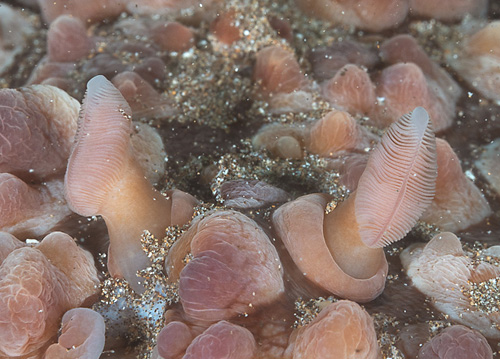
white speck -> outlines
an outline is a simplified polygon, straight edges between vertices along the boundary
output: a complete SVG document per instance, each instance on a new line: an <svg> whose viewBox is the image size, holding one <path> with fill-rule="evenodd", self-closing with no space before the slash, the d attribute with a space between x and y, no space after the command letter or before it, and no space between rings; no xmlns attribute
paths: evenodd
<svg viewBox="0 0 500 359"><path fill-rule="evenodd" d="M469 169L470 170L466 170L465 173L466 177L467 177L473 181L475 181L476 178L472 171Z"/></svg>

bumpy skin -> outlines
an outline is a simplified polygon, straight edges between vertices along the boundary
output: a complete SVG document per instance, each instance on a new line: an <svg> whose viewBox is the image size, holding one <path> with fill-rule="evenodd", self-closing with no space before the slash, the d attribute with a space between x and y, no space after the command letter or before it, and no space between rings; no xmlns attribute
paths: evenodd
<svg viewBox="0 0 500 359"><path fill-rule="evenodd" d="M478 332L461 325L454 325L445 329L439 334L424 345L419 352L418 359L489 359L493 358L492 350L486 339Z"/></svg>
<svg viewBox="0 0 500 359"><path fill-rule="evenodd" d="M183 359L193 359L197 358L212 359L249 359L253 358L256 351L256 342L251 332L243 327L225 321L221 321L209 327L209 328L200 335L196 337L187 349Z"/></svg>
<svg viewBox="0 0 500 359"><path fill-rule="evenodd" d="M287 351L293 352L293 359L313 359L317 358L330 359L374 359L378 358L379 352L376 333L374 328L373 321L369 314L356 303L349 301L344 300L330 304L322 310L318 316L309 324L299 329L295 334L295 339Z"/></svg>
<svg viewBox="0 0 500 359"><path fill-rule="evenodd" d="M46 85L34 85L18 89L0 89L0 159L0 172L8 172L22 178L43 178L55 174L59 174L65 169L76 130L78 114L80 107L79 103L65 92L57 88Z"/></svg>
<svg viewBox="0 0 500 359"><path fill-rule="evenodd" d="M19 356L34 352L41 348L57 331L59 316L68 309L68 299L64 292L64 287L71 285L55 267L51 266L43 254L34 248L21 248L11 253L3 263L0 272L1 279L0 284L0 353L8 357Z"/></svg>
<svg viewBox="0 0 500 359"><path fill-rule="evenodd" d="M402 252L400 256L403 267L417 289L432 299L433 306L454 321L479 331L487 338L499 340L500 336L499 326L500 322L500 313L484 311L471 304L470 298L464 294L471 290L472 283L478 283L500 276L500 268L490 263L485 262L475 265L470 258L466 256L458 238L452 232L443 232L435 236L428 244L418 243L412 244Z"/></svg>
<svg viewBox="0 0 500 359"><path fill-rule="evenodd" d="M192 318L203 321L215 321L230 318L238 314L249 313L259 306L267 304L275 300L284 292L283 271L277 252L262 229L253 221L239 212L231 211L217 211L194 223L190 230L176 244L169 253L166 263L169 279L174 281L183 265L183 261L189 249L193 257L180 273L179 292L184 311Z"/></svg>
<svg viewBox="0 0 500 359"><path fill-rule="evenodd" d="M57 334L60 319L64 312L74 307L80 306L86 299L97 293L99 283L93 261L86 252L79 248L69 236L57 232L45 238L37 248L23 247L13 250L2 263L0 267L0 356L14 357L26 355L35 355L46 346L47 342Z"/></svg>

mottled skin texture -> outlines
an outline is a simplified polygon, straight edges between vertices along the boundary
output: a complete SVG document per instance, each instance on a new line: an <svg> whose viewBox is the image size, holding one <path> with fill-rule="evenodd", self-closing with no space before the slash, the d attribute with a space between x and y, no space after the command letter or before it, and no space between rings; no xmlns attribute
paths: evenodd
<svg viewBox="0 0 500 359"><path fill-rule="evenodd" d="M251 332L244 328L234 324L224 321L220 321L210 327L200 335L196 337L187 349L183 359L195 359L199 358L210 359L252 359L256 349L256 342Z"/></svg>
<svg viewBox="0 0 500 359"><path fill-rule="evenodd" d="M0 228L14 224L23 220L36 212L42 201L41 193L29 186L20 179L13 175L6 173L0 173L0 211L2 215L0 219Z"/></svg>
<svg viewBox="0 0 500 359"><path fill-rule="evenodd" d="M72 213L64 200L63 187L63 180L56 178L37 185L29 185L20 179L7 173L4 173L0 175L0 212L2 215L0 218L0 229L16 236L21 239L30 238L41 238L52 230L52 228Z"/></svg>
<svg viewBox="0 0 500 359"><path fill-rule="evenodd" d="M284 292L283 275L278 254L267 236L257 224L242 214L234 211L218 211L196 222L191 228L174 246L170 252L165 265L170 281L175 281L180 270L179 292L184 311L192 318L204 321L215 321L230 318L238 314L253 312L255 308L272 302ZM194 256L185 267L182 261L186 255L188 250Z"/></svg>
<svg viewBox="0 0 500 359"><path fill-rule="evenodd" d="M286 351L292 359L314 359L318 358L331 359L379 359L379 350L373 321L369 314L356 303L349 301L343 300L330 304L324 308L312 322L296 331L292 336L291 344Z"/></svg>
<svg viewBox="0 0 500 359"><path fill-rule="evenodd" d="M500 321L500 313L484 311L477 307L472 305L470 299L465 293L470 290L472 283L479 283L500 276L500 268L488 263L473 264L471 259L465 255L459 240L452 232L443 232L433 237L427 244L417 243L406 248L400 256L403 267L417 289L432 299L433 306L454 321L479 331L487 338L498 339L500 335L499 325Z"/></svg>
<svg viewBox="0 0 500 359"><path fill-rule="evenodd" d="M64 312L72 308L79 306L86 300L97 293L99 282L92 258L83 250L79 248L69 236L59 232L55 232L44 239L36 248L28 247L23 247L13 250L2 263L0 269L0 354L10 357L21 356L30 354L35 355L44 348L47 342L57 334L60 319Z"/></svg>
<svg viewBox="0 0 500 359"><path fill-rule="evenodd" d="M35 85L18 89L0 89L0 172L8 172L23 178L43 178L53 175L60 174L64 170L76 130L77 119L80 107L79 103L65 92L54 87L45 85Z"/></svg>
<svg viewBox="0 0 500 359"><path fill-rule="evenodd" d="M461 325L455 325L446 328L424 345L420 350L418 354L418 359L492 359L493 355L492 350L486 339L481 333Z"/></svg>

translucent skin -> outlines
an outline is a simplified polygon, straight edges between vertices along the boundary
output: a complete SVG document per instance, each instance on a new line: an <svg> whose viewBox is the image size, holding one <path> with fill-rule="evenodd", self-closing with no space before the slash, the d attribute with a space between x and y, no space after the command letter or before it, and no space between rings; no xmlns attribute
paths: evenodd
<svg viewBox="0 0 500 359"><path fill-rule="evenodd" d="M311 63L313 72L316 79L320 81L332 79L338 71L344 66L350 64L364 67L371 70L380 60L374 51L362 45L352 41L345 40L341 42L336 42L327 47L320 47L312 49L308 57Z"/></svg>
<svg viewBox="0 0 500 359"><path fill-rule="evenodd" d="M397 63L386 68L382 72L380 77L376 83L377 87L376 92L377 97L384 99L375 106L372 113L372 119L375 125L382 128L388 126L406 113L412 111L415 107L420 106L424 107L428 112L432 122L434 130L438 133L448 128L453 124L455 104L451 98L448 98L448 93L434 79L426 77L420 67L411 62L406 63Z"/></svg>
<svg viewBox="0 0 500 359"><path fill-rule="evenodd" d="M55 267L50 264L45 256L38 250L31 248L21 248L11 253L3 263L0 269L0 309L0 353L5 356L12 357L26 355L30 353L35 353L42 348L49 339L57 333L59 318L69 307L69 300L63 289L71 284Z"/></svg>
<svg viewBox="0 0 500 359"><path fill-rule="evenodd" d="M368 302L377 297L384 289L388 266L382 250L377 251L380 262L373 275L363 279L357 278L344 271L336 262L326 243L324 230L325 208L329 200L328 196L321 194L311 194L296 199L281 206L274 214L272 219L274 228L284 243L295 264L303 275L319 287L340 297L361 302ZM357 230L356 224L345 227L347 232ZM352 224L353 218L349 217L347 222ZM346 255L341 252L339 256Z"/></svg>
<svg viewBox="0 0 500 359"><path fill-rule="evenodd" d="M424 345L421 348L418 354L418 359L489 359L493 358L492 350L485 337L480 333L461 325L455 325L446 328Z"/></svg>
<svg viewBox="0 0 500 359"><path fill-rule="evenodd" d="M236 25L235 15L236 15L234 10L230 10L225 12L216 14L218 15L211 24L210 29L214 36L223 44L230 45L241 38L240 29Z"/></svg>
<svg viewBox="0 0 500 359"><path fill-rule="evenodd" d="M411 114L405 115L388 129L377 146L371 154L356 191L325 216L325 207L329 199L324 195L316 194L303 196L278 208L273 215L273 225L295 263L306 277L322 288L341 297L358 301L370 301L380 294L384 288L387 263L382 247L403 238L415 224L431 201L434 194L437 171L434 136L426 110L418 106Z"/></svg>
<svg viewBox="0 0 500 359"><path fill-rule="evenodd" d="M161 48L168 51L183 52L187 50L194 45L195 40L194 37L194 32L189 28L177 22L167 22L156 26L151 29L151 33L154 40Z"/></svg>
<svg viewBox="0 0 500 359"><path fill-rule="evenodd" d="M41 193L29 186L23 181L15 176L7 173L0 173L0 211L2 215L0 219L0 228L11 225L13 225L31 215L33 215L39 210L38 208L42 202Z"/></svg>
<svg viewBox="0 0 500 359"><path fill-rule="evenodd" d="M180 191L173 191L165 197L155 189L145 177L146 171L139 165L130 139L133 129L131 123L131 109L119 91L104 76L97 76L88 82L86 98L83 103L75 145L69 159L65 179L65 195L71 209L83 216L102 215L106 223L110 239L108 268L112 276L126 279L135 291L141 292L145 289L141 284L142 279L137 276L137 271L144 269L151 263L143 250L140 239L144 230L148 230L157 237L161 237L169 225L184 224L190 220L196 200L192 196Z"/></svg>
<svg viewBox="0 0 500 359"><path fill-rule="evenodd" d="M384 62L391 64L404 63L411 62L417 65L427 77L433 80L440 88L440 93L447 99L444 101L448 112L455 113L455 106L462 93L462 89L448 72L438 64L432 60L422 47L418 43L416 39L410 35L404 34L399 34L385 41L380 48L380 55Z"/></svg>
<svg viewBox="0 0 500 359"><path fill-rule="evenodd" d="M32 85L32 86L15 89L4 89L0 90L0 156L0 172L9 172L23 179L42 178L61 173L65 168L77 126L77 120L80 107L79 103L65 92L57 88L46 85Z"/></svg>
<svg viewBox="0 0 500 359"><path fill-rule="evenodd" d="M163 96L139 75L135 72L129 71L124 71L113 77L112 82L121 93L130 106L132 111L132 115L134 119L149 118L162 118L169 117L175 113L171 103L167 97Z"/></svg>
<svg viewBox="0 0 500 359"><path fill-rule="evenodd" d="M403 267L417 289L432 299L432 303L438 310L447 315L455 322L462 324L479 331L486 337L498 340L500 336L499 324L500 316L499 312L487 312L471 304L470 298L465 294L471 290L472 283L479 283L500 276L500 269L495 265L488 263L479 263L479 265L473 265L472 261L464 252L458 238L452 232L442 232L425 245L421 243L414 244L405 249L400 256Z"/></svg>
<svg viewBox="0 0 500 359"><path fill-rule="evenodd" d="M293 52L284 49L278 46L269 46L259 51L256 55L256 62L253 77L255 81L259 82L264 96L269 96L270 94L285 93L289 93L300 88L304 84L305 80L298 63Z"/></svg>
<svg viewBox="0 0 500 359"><path fill-rule="evenodd" d="M42 11L42 15L45 20L50 23L55 20L59 16L65 14L76 17L86 23L92 23L110 17L117 16L126 9L125 8L128 1L123 1L105 0L81 2L68 0L55 2L50 0L37 0Z"/></svg>
<svg viewBox="0 0 500 359"><path fill-rule="evenodd" d="M354 302L344 300L330 304L325 307L311 323L299 329L292 336L292 343L287 350L292 353L293 359L314 359L318 358L331 359L375 359L379 358L379 350L373 320L367 312Z"/></svg>
<svg viewBox="0 0 500 359"><path fill-rule="evenodd" d="M277 252L262 229L253 221L239 212L231 211L218 211L196 222L172 248L166 261L166 270L171 281L175 281L180 271L179 293L184 310L189 317L202 321L214 321L231 318L235 315L254 311L256 307L270 303L284 293L283 272ZM184 268L183 260L189 251L194 256Z"/></svg>
<svg viewBox="0 0 500 359"><path fill-rule="evenodd" d="M160 357L166 359L172 359L181 358L194 338L194 336L187 325L179 321L172 321L163 328L158 335L157 340L157 345L156 349Z"/></svg>
<svg viewBox="0 0 500 359"><path fill-rule="evenodd" d="M272 204L273 203L283 203L290 199L290 196L283 190L268 184L262 181L254 180L236 180L224 182L221 187L221 195L224 200L224 206L232 208L257 208Z"/></svg>
<svg viewBox="0 0 500 359"><path fill-rule="evenodd" d="M30 186L20 179L13 175L3 172L0 176L0 213L2 213L0 220L0 230L11 233L21 239L30 238L39 238L48 233L62 220L71 214L71 211L68 207L64 199L63 188L63 182L59 177L49 181L43 182L43 184Z"/></svg>
<svg viewBox="0 0 500 359"><path fill-rule="evenodd" d="M500 35L500 21L490 21L486 27L467 37L461 42L459 47L451 51L447 59L451 66L477 91L483 96L494 101L500 101L500 93L499 89L500 79L499 73L500 55L500 47L499 43Z"/></svg>
<svg viewBox="0 0 500 359"><path fill-rule="evenodd" d="M253 138L252 143L256 148L264 148L271 152L275 156L283 158L303 158L304 137L306 133L306 129L302 127L277 124L272 124L262 127L259 131Z"/></svg>
<svg viewBox="0 0 500 359"><path fill-rule="evenodd" d="M364 150L366 148L370 148L373 142L377 140L375 136L371 134L358 124L348 112L334 110L327 113L319 120L314 122L307 131L306 141L306 148L311 152L326 157L332 157L339 154L339 152L344 151Z"/></svg>
<svg viewBox="0 0 500 359"><path fill-rule="evenodd" d="M437 225L441 230L454 232L463 230L482 221L493 213L486 199L479 188L468 178L462 170L459 158L453 150L446 140L437 138L436 143L438 174L436 181L436 194L430 206L422 216L420 220Z"/></svg>
<svg viewBox="0 0 500 359"><path fill-rule="evenodd" d="M496 139L484 147L483 151L478 159L474 164L481 174L483 178L487 180L490 186L500 195L500 156L498 155L500 152L500 139Z"/></svg>
<svg viewBox="0 0 500 359"><path fill-rule="evenodd" d="M455 21L461 19L467 15L477 16L484 15L486 12L488 4L488 0L447 0L443 1L423 0L409 0L410 7L415 14L422 16L430 17L438 20L449 21Z"/></svg>
<svg viewBox="0 0 500 359"><path fill-rule="evenodd" d="M25 243L18 240L17 238L10 234L5 232L0 232L0 266L2 263L12 251L18 248L24 247Z"/></svg>
<svg viewBox="0 0 500 359"><path fill-rule="evenodd" d="M193 340L187 349L183 359L194 359L198 358L209 359L249 359L253 358L256 351L256 342L251 332L243 327L225 321L221 321L209 327L205 332L204 332Z"/></svg>
<svg viewBox="0 0 500 359"><path fill-rule="evenodd" d="M351 114L359 114L366 115L371 111L376 102L375 88L367 72L356 65L347 64L338 71L333 78L327 81L323 86L323 95L334 107L348 112Z"/></svg>
<svg viewBox="0 0 500 359"><path fill-rule="evenodd" d="M354 1L346 0L301 0L296 2L302 10L315 16L334 23L338 23L349 26L353 26L371 31L378 31L398 26L404 21L409 9L408 2L399 0L358 0Z"/></svg>
<svg viewBox="0 0 500 359"><path fill-rule="evenodd" d="M101 315L91 309L83 308L77 308L69 310L65 313L62 319L62 333L59 337L57 344L52 344L45 353L45 358L50 359L99 359L104 348L105 336L105 325L104 320Z"/></svg>
<svg viewBox="0 0 500 359"><path fill-rule="evenodd" d="M50 25L47 37L47 47L48 57L50 61L59 62L73 62L81 59L88 55L95 46L94 42L87 35L87 31L83 22L78 18L65 15L59 17Z"/></svg>
<svg viewBox="0 0 500 359"><path fill-rule="evenodd" d="M28 37L33 34L35 25L29 19L23 10L9 6L5 1L0 9L0 17L2 20L0 23L0 74L5 74L6 70L10 68L15 62L16 56L22 52L28 45Z"/></svg>
<svg viewBox="0 0 500 359"><path fill-rule="evenodd" d="M97 293L99 282L92 258L88 253L78 247L71 237L59 232L55 232L44 239L36 248L28 247L22 247L12 251L2 263L0 267L0 355L11 357L21 356L30 354L34 355L44 348L48 340L56 335L59 325L59 321L64 312L72 308L79 306L90 297Z"/></svg>

